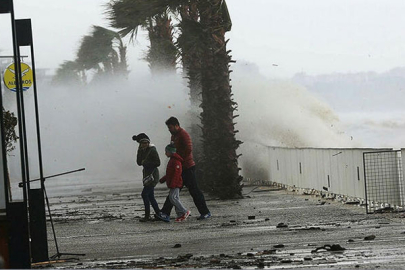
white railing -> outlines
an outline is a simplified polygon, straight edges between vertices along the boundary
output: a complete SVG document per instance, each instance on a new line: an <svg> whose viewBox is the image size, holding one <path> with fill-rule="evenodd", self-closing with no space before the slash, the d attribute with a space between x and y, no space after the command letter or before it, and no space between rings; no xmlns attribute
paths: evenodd
<svg viewBox="0 0 405 270"><path fill-rule="evenodd" d="M393 149L383 149L363 148L359 149L337 148L294 148L268 147L268 152L270 165L269 172L269 181L300 188L313 189L321 191L326 191L336 194L365 199L365 186L363 156L363 152L389 151Z"/></svg>

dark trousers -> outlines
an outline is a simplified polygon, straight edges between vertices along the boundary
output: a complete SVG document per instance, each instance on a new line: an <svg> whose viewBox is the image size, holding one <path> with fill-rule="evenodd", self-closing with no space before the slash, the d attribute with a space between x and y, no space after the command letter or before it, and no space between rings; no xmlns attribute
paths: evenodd
<svg viewBox="0 0 405 270"><path fill-rule="evenodd" d="M148 217L150 216L150 206L151 204L156 214L158 214L160 211L158 204L154 196L154 187L152 186L145 186L143 189L142 193L141 193L144 204L145 210L145 216Z"/></svg>
<svg viewBox="0 0 405 270"><path fill-rule="evenodd" d="M204 195L198 187L195 175L195 166L192 167L187 169L183 169L182 175L183 181L183 185L187 187L191 196L192 196L194 203L198 210L200 214L200 215L204 215L208 213L209 211L206 204ZM162 210L161 208L161 212L169 216L173 207L172 203L170 201L169 197L167 197L164 204Z"/></svg>

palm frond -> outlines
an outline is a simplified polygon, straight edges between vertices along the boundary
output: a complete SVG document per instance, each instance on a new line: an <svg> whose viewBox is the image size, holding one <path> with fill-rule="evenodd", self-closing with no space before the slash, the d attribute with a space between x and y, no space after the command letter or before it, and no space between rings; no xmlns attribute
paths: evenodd
<svg viewBox="0 0 405 270"><path fill-rule="evenodd" d="M145 26L148 21L155 16L160 14L164 14L170 11L175 12L179 6L190 1L188 0L112 0L107 6L106 14L111 26L114 28L120 29L119 32L122 36L126 36L130 34L130 39L133 40L136 36L139 27Z"/></svg>

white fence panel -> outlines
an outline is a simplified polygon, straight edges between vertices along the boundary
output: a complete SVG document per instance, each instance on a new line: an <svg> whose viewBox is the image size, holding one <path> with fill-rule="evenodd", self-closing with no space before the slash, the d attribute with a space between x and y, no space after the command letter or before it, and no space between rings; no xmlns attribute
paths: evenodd
<svg viewBox="0 0 405 270"><path fill-rule="evenodd" d="M365 198L364 168L363 161L363 153L366 152L390 150L392 149L349 149L295 148L269 147L270 177L270 181L279 183L290 186L295 186L301 188L309 188L319 190L326 190L332 193L344 195L352 197Z"/></svg>

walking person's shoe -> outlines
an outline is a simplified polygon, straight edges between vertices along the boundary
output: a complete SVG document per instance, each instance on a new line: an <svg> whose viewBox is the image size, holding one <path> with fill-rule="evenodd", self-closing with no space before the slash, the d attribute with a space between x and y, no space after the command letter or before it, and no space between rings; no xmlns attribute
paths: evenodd
<svg viewBox="0 0 405 270"><path fill-rule="evenodd" d="M186 213L181 216L177 218L176 218L175 222L181 222L186 220L189 215L190 215L191 211L188 210Z"/></svg>
<svg viewBox="0 0 405 270"><path fill-rule="evenodd" d="M197 220L203 220L207 219L211 217L211 213L209 211L208 213L204 215L199 215L201 216L197 217Z"/></svg>
<svg viewBox="0 0 405 270"><path fill-rule="evenodd" d="M163 213L158 214L160 215L155 215L155 217L156 217L160 220L164 221L165 222L170 222L170 216L167 215Z"/></svg>
<svg viewBox="0 0 405 270"><path fill-rule="evenodd" d="M148 216L146 216L141 218L140 217L139 222L146 222L151 221L150 217Z"/></svg>
<svg viewBox="0 0 405 270"><path fill-rule="evenodd" d="M157 215L156 212L153 216L153 218L151 218L151 221L160 221L162 220L158 217L162 214L161 213L160 211Z"/></svg>

